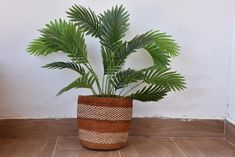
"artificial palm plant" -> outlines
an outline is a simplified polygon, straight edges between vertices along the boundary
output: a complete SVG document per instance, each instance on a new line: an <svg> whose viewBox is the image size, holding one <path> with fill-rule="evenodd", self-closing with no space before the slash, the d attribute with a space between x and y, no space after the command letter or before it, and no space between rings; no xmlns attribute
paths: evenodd
<svg viewBox="0 0 235 157"><path fill-rule="evenodd" d="M169 68L170 62L170 58L179 55L179 47L175 41L168 34L152 30L140 35L136 35L131 41L123 41L122 38L124 37L129 25L129 14L122 5L113 7L111 10L108 10L98 16L91 10L81 6L73 5L68 12L69 22L59 19L60 20L51 21L45 28L40 30L42 36L32 41L27 50L32 54L37 56L44 55L49 55L53 53L62 52L66 54L71 60L70 62L55 62L45 65L44 68L61 69L70 69L80 74L80 77L64 88L57 94L59 95L73 88L88 88L92 91L94 95L101 97L130 97L137 100L144 101L157 101L163 98L168 92L172 91L181 90L185 88L184 78L179 74ZM102 81L98 79L97 75L91 65L87 56L87 52L84 35L89 35L100 40L101 47L100 51L102 56L103 62L104 73ZM153 60L153 66L139 70L130 69L122 69L125 60L131 53L135 53L139 49L143 49L150 54ZM135 91L134 89L140 86L144 88ZM131 89L127 88L130 84L134 85Z"/></svg>
<svg viewBox="0 0 235 157"><path fill-rule="evenodd" d="M182 76L169 68L171 58L176 57L179 53L179 47L175 41L168 35L159 31L150 30L143 34L137 35L129 41L122 40L128 29L129 14L122 5L113 7L111 10L107 10L102 14L97 15L91 10L79 5L74 5L67 11L69 22L60 19L51 22L44 28L40 30L41 36L30 43L27 51L36 56L45 55L49 55L53 53L61 52L66 54L70 60L69 62L58 61L45 65L44 68L55 69L69 69L77 72L80 76L70 84L62 89L58 94L59 95L73 88L87 88L91 90L94 96L79 96L78 105L78 120L80 140L83 145L92 149L117 149L125 146L128 134L132 112L132 99L143 101L157 101L163 98L169 91L183 90L185 87L185 80ZM100 81L89 61L85 41L85 35L89 35L100 40L100 51L103 61L103 77ZM153 62L152 66L137 70L129 68L123 70L123 66L127 57L139 49L143 49L143 52L149 53L152 58Z"/></svg>

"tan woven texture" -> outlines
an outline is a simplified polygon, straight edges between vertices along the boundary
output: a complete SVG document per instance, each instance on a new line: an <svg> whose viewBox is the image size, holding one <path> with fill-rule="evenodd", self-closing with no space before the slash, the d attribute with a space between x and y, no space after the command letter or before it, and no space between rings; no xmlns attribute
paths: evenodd
<svg viewBox="0 0 235 157"><path fill-rule="evenodd" d="M90 96L79 96L78 103L78 110L77 112L79 132L79 137L82 145L86 147L91 149L102 150L109 150L122 148L126 145L128 137L128 133L132 116L132 100L128 99L110 98L102 98Z"/></svg>
<svg viewBox="0 0 235 157"><path fill-rule="evenodd" d="M82 140L95 143L100 144L108 144L119 143L126 142L126 141L128 137L128 132L109 133L109 132L104 133L100 133L95 131L91 131L80 129L79 130L79 138Z"/></svg>
<svg viewBox="0 0 235 157"><path fill-rule="evenodd" d="M120 149L126 146L127 144L127 142L120 143L114 144L98 144L91 142L80 140L80 143L85 147L89 149L98 150L113 150Z"/></svg>
<svg viewBox="0 0 235 157"><path fill-rule="evenodd" d="M81 128L85 130L94 131L99 131L100 133L111 132L115 133L116 132L128 132L130 124L130 121L113 121L98 120L90 119L78 118L79 128ZM88 124L90 125L87 125Z"/></svg>
<svg viewBox="0 0 235 157"><path fill-rule="evenodd" d="M132 116L131 117L132 109L131 107L127 108L109 107L103 107L91 105L79 104L78 107L78 117L83 118L93 119L102 120L109 120L113 121L126 120L131 120Z"/></svg>

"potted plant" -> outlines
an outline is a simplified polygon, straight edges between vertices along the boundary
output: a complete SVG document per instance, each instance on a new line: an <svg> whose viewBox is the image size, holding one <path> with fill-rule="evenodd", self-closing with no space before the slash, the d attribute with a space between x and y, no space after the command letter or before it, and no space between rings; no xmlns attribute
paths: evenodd
<svg viewBox="0 0 235 157"><path fill-rule="evenodd" d="M177 56L179 53L179 47L175 41L168 35L159 31L150 30L143 34L137 35L130 41L123 41L122 38L124 37L129 25L128 21L129 17L128 13L122 5L118 5L97 16L91 9L78 5L74 5L67 11L69 22L61 19L52 21L40 30L41 36L30 43L28 47L27 51L35 56L48 55L59 52L66 54L70 61L66 62L58 61L45 65L44 68L55 69L69 69L76 72L81 76L57 93L59 95L73 88L89 88L94 95L86 96L79 96L78 101L78 113L77 117L80 141L82 145L90 149L105 150L118 149L123 147L127 144L128 132L132 116L132 100L147 101L158 101L172 91L181 90L185 89L185 82L184 77L169 68L170 64L170 58ZM86 34L99 39L100 43L100 54L102 55L104 71L102 81L98 78L89 61L84 37ZM137 49L143 49L143 52L149 53L153 61L153 65L140 70L130 69L122 69L126 59L130 54L135 53Z"/></svg>

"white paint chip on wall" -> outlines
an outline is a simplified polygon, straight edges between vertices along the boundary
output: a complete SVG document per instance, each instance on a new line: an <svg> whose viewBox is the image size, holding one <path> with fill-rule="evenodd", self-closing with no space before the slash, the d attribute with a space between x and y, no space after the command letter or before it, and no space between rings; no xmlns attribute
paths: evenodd
<svg viewBox="0 0 235 157"><path fill-rule="evenodd" d="M104 0L97 2L90 0L80 0L79 3L92 8L98 13L116 4L122 4L126 7L130 14L130 30L127 38L133 37L133 35L142 33L151 29L159 29L172 35L177 40L181 47L181 55L173 61L173 68L176 69L186 77L187 81L187 90L180 92L170 94L163 100L159 102L149 103L144 103L135 101L134 112L134 116L139 117L151 117L155 116L159 117L180 118L212 118L223 119L228 102L229 84L229 62L232 51L231 47L232 43L232 1L228 0L221 1L219 0L184 0L178 1L166 0L162 1L158 0L139 1L133 0L114 0L112 1ZM66 18L65 12L70 6L79 1L37 0L8 0L6 1L0 1L0 17L1 21L0 28L0 85L0 118L51 118L76 117L76 100L78 94L89 94L88 90L71 91L59 97L55 97L56 93L70 81L75 79L76 75L69 71L53 71L40 68L46 63L57 60L62 60L64 56L58 55L54 55L48 58L41 57L36 58L27 54L25 50L29 41L39 36L37 29L41 28L49 21L59 17ZM98 41L89 38L87 39L90 55L95 67L102 62L95 59L99 57L99 50ZM138 56L128 58L128 65L133 65L137 68L136 60L142 60L143 56L140 52ZM143 62L150 62L147 56ZM102 68L95 68L102 74Z"/></svg>

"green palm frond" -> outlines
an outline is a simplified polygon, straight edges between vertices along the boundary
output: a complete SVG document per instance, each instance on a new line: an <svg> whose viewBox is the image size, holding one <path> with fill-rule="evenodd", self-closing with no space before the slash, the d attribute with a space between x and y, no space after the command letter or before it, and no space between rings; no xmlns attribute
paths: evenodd
<svg viewBox="0 0 235 157"><path fill-rule="evenodd" d="M161 70L153 69L148 70L143 74L145 75L144 82L145 82L152 85L157 85L166 89L173 90L173 91L180 90L178 91L185 89L186 87L185 81L184 77L174 71L170 71L169 67L168 69L159 69Z"/></svg>
<svg viewBox="0 0 235 157"><path fill-rule="evenodd" d="M68 91L74 88L83 88L94 89L92 88L94 81L95 83L95 79L94 76L89 73L87 73L83 75L71 83L67 86L63 88L63 89L58 92L57 96L63 94L63 93Z"/></svg>
<svg viewBox="0 0 235 157"><path fill-rule="evenodd" d="M104 69L105 74L114 74L114 73L119 71L124 63L125 63L125 60L129 54L136 51L136 49L142 48L145 46L154 42L154 32L150 31L147 32L141 35L138 35L128 42L126 42L120 45L119 46L114 52L109 48L104 46L103 45L101 50L102 54Z"/></svg>
<svg viewBox="0 0 235 157"><path fill-rule="evenodd" d="M167 90L164 88L159 86L153 85L149 86L146 86L142 88L143 89L137 91L137 92L130 95L131 98L134 99L141 101L158 101L163 98L167 95L168 90Z"/></svg>
<svg viewBox="0 0 235 157"><path fill-rule="evenodd" d="M61 90L58 94L59 95L73 88L90 88L95 96L108 97L117 96L116 94L117 90L122 89L118 95L120 97L127 97L133 90L145 83L145 87L130 95L129 96L130 98L142 101L157 101L163 98L167 92L186 89L186 86L184 77L174 71L173 72L169 69L171 58L177 56L179 53L179 47L175 41L168 34L152 30L136 36L131 41L123 41L123 39L129 26L129 14L122 5L117 5L97 16L90 8L86 8L80 5L74 5L66 12L70 21L61 20L61 19L52 21L40 30L41 36L30 43L27 50L31 54L36 56L47 55L58 52L66 53L70 60L69 62L54 62L43 66L44 68L55 69L70 69L79 73L81 76L76 80ZM100 40L104 72L102 81L100 81L92 66L89 61L85 41L85 35L90 35ZM143 49L145 53L149 53L153 61L151 66L141 70L134 70L132 69L122 70L125 61L129 55L140 49ZM130 89L126 90L128 85L133 83L133 85ZM97 92L94 89L94 85Z"/></svg>
<svg viewBox="0 0 235 157"><path fill-rule="evenodd" d="M149 31L145 33L140 35L136 35L133 39L127 42L124 42L120 48L118 49L118 53L115 55L119 56L117 57L123 60L124 59L133 52L136 52L137 49L144 48L146 45L151 44L154 42L154 35L153 37L154 33L151 31Z"/></svg>
<svg viewBox="0 0 235 157"><path fill-rule="evenodd" d="M39 31L42 33L40 38L36 39L29 45L28 50L31 54L38 55L47 55L52 53L55 52L61 51L65 53L74 61L78 63L86 63L87 61L87 55L86 46L85 42L84 35L73 23L64 21L60 19L61 20L55 20L53 23L52 21L48 24L45 26L47 27ZM45 50L48 49L50 50Z"/></svg>
<svg viewBox="0 0 235 157"><path fill-rule="evenodd" d="M128 13L122 5L120 6L117 5L110 10L105 11L103 14L100 14L99 18L101 22L100 31L101 39L101 43L106 46L113 50L114 49L119 45L121 44L121 40L123 36L124 37L129 25L128 21L129 19L129 15Z"/></svg>
<svg viewBox="0 0 235 157"><path fill-rule="evenodd" d="M48 42L46 38L42 37L41 37L37 39L34 39L30 44L27 49L28 52L36 56L45 55L50 54L54 52L58 52L60 49L59 50L58 46L52 45L49 43Z"/></svg>
<svg viewBox="0 0 235 157"><path fill-rule="evenodd" d="M122 47L118 49L117 53L115 54L117 59L119 60L120 65L124 65L124 61L127 57L129 55L134 52L138 49L143 48L147 50L147 51L151 56L153 60L155 66L160 68L161 67L167 68L170 64L170 57L174 57L178 55L179 51L179 47L175 41L170 36L165 33L161 33L158 31L149 31L143 34L139 35L138 35L128 42L123 43Z"/></svg>
<svg viewBox="0 0 235 157"><path fill-rule="evenodd" d="M104 46L101 46L101 50L103 62L104 74L109 74L111 75L117 72L122 68L121 64L119 64L119 60L116 58L115 53L111 51L112 50Z"/></svg>
<svg viewBox="0 0 235 157"><path fill-rule="evenodd" d="M88 35L91 34L91 36L99 37L100 33L100 22L98 18L94 12L90 8L86 9L86 8L80 5L79 6L75 4L75 5L70 8L68 12L66 12L71 20L71 21L75 22L75 24L85 31L87 36Z"/></svg>
<svg viewBox="0 0 235 157"><path fill-rule="evenodd" d="M143 79L144 77L143 73L134 70L129 68L130 69L124 70L126 71L122 71L118 72L115 76L114 75L111 81L114 86L116 90L124 87L131 83L133 83L138 82L138 81Z"/></svg>
<svg viewBox="0 0 235 157"><path fill-rule="evenodd" d="M47 65L43 66L43 68L54 69L70 69L75 71L82 75L86 74L85 73L85 69L79 64L74 63L76 62L52 62L54 63L45 64Z"/></svg>
<svg viewBox="0 0 235 157"><path fill-rule="evenodd" d="M165 54L169 56L170 57L176 57L179 53L180 48L176 42L170 37L172 36L165 34L167 33L162 33L158 31L156 31L155 34L154 40L154 44L151 44L145 47L148 50L152 50L148 52L150 52L150 54L158 53L160 52Z"/></svg>
<svg viewBox="0 0 235 157"><path fill-rule="evenodd" d="M145 47L145 48L149 53L151 56L155 67L162 68L167 68L170 64L170 56L169 56L158 48L155 44L151 44L151 45Z"/></svg>

